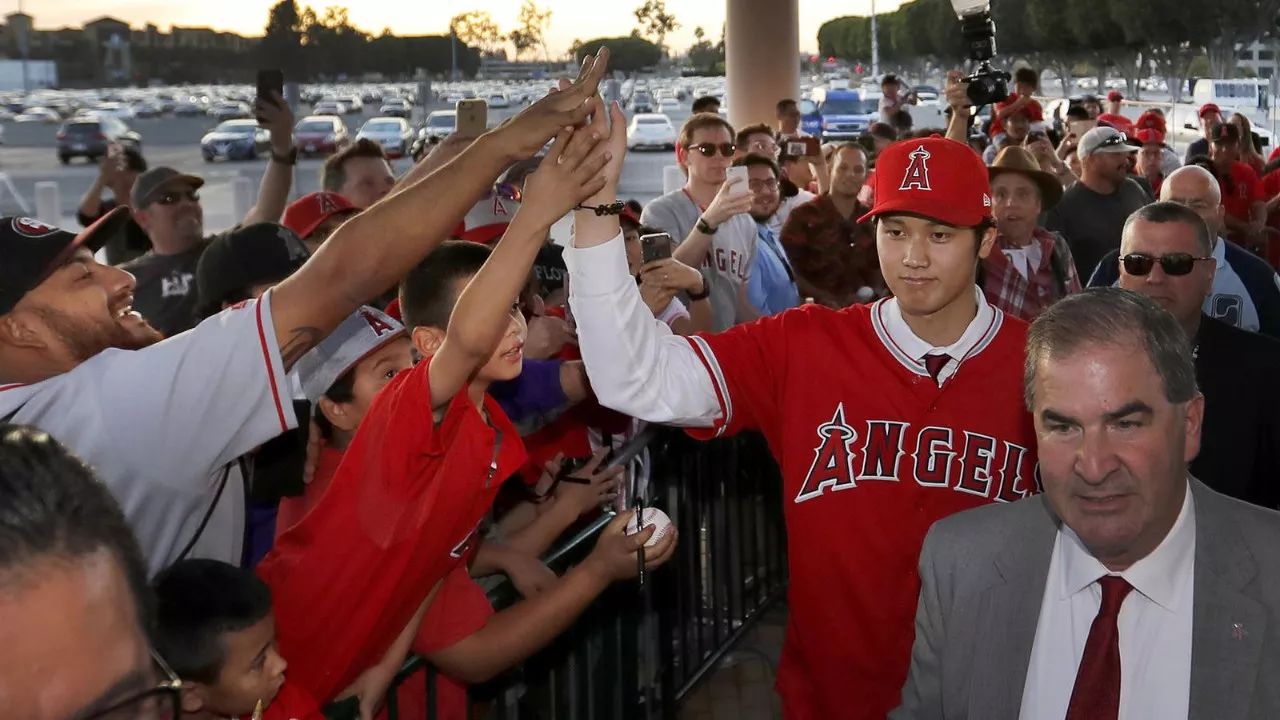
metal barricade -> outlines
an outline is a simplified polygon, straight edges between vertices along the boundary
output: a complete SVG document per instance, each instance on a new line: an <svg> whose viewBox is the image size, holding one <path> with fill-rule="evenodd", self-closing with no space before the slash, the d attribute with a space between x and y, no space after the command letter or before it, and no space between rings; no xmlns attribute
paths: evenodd
<svg viewBox="0 0 1280 720"><path fill-rule="evenodd" d="M681 533L676 556L637 590L636 582L619 583L604 592L570 629L515 670L484 686L471 688L472 717L631 720L675 717L679 703L786 590L787 569L780 475L762 437L752 434L700 443L673 429L650 427L618 453L613 463L624 464L647 449L651 459L648 503L667 511ZM561 543L543 559L559 573L583 559L594 546L597 534L612 518L604 515ZM419 657L408 660L388 692L388 718L401 720L395 701L397 688L423 682L429 699L427 717L433 720L436 671ZM488 594L496 610L508 607L519 599L512 585L507 581Z"/></svg>

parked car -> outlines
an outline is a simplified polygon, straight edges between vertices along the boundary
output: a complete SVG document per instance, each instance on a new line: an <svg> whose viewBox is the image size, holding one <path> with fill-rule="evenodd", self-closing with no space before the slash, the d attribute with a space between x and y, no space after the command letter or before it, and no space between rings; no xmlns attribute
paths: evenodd
<svg viewBox="0 0 1280 720"><path fill-rule="evenodd" d="M131 107L135 118L150 118L159 117L163 112L161 105L154 102L138 102Z"/></svg>
<svg viewBox="0 0 1280 720"><path fill-rule="evenodd" d="M425 138L443 139L456 130L456 110L442 110L430 113L419 135L425 134Z"/></svg>
<svg viewBox="0 0 1280 720"><path fill-rule="evenodd" d="M331 154L344 147L350 142L349 132L345 124L340 118L328 115L312 115L304 118L296 124L294 133L296 145L302 155Z"/></svg>
<svg viewBox="0 0 1280 720"><path fill-rule="evenodd" d="M220 102L209 109L208 114L215 119L222 121L234 119L248 119L253 117L253 111L246 102Z"/></svg>
<svg viewBox="0 0 1280 720"><path fill-rule="evenodd" d="M141 152L142 138L138 133L130 129L123 121L111 116L79 116L65 122L56 134L56 153L61 163L68 164L73 157L84 157L94 164L102 157L106 155L109 145L115 143Z"/></svg>
<svg viewBox="0 0 1280 720"><path fill-rule="evenodd" d="M244 159L256 159L259 155L270 153L270 136L267 130L259 126L256 120L235 119L222 122L201 139L201 149L204 162L212 162L220 157L229 160Z"/></svg>
<svg viewBox="0 0 1280 720"><path fill-rule="evenodd" d="M352 95L338 98L345 108L345 114L359 114L363 112L364 107L363 102L359 96Z"/></svg>
<svg viewBox="0 0 1280 720"><path fill-rule="evenodd" d="M675 128L670 120L665 114L653 113L641 113L633 117L627 132L627 138L628 148L633 150L643 147L654 147L666 149L674 149L677 137Z"/></svg>
<svg viewBox="0 0 1280 720"><path fill-rule="evenodd" d="M833 89L820 93L815 91L819 112L821 116L822 141L845 140L855 140L869 129L870 124L879 120L879 100L863 96L859 91L844 89Z"/></svg>
<svg viewBox="0 0 1280 720"><path fill-rule="evenodd" d="M61 121L61 116L55 111L50 108L44 107L33 107L25 110L20 114L15 117L14 121L20 123L54 123Z"/></svg>
<svg viewBox="0 0 1280 720"><path fill-rule="evenodd" d="M123 120L131 119L135 116L133 110L130 106L117 102L103 102L95 105L87 111L98 116L111 116Z"/></svg>
<svg viewBox="0 0 1280 720"><path fill-rule="evenodd" d="M412 108L410 104L404 100L398 99L390 99L383 103L379 109L379 116L392 117L409 118L412 112Z"/></svg>
<svg viewBox="0 0 1280 720"><path fill-rule="evenodd" d="M632 113L653 113L654 104L651 95L646 91L637 91L633 93L630 101Z"/></svg>
<svg viewBox="0 0 1280 720"><path fill-rule="evenodd" d="M405 119L397 117L380 117L367 120L357 134L357 139L365 138L380 144L388 157L394 158L402 157L409 152L413 137L413 132L409 124Z"/></svg>
<svg viewBox="0 0 1280 720"><path fill-rule="evenodd" d="M174 103L173 114L180 117L187 117L201 115L206 113L206 108L200 103L194 100L182 100Z"/></svg>
<svg viewBox="0 0 1280 720"><path fill-rule="evenodd" d="M510 98L504 93L493 93L488 96L487 101L488 108L508 108L510 105Z"/></svg>
<svg viewBox="0 0 1280 720"><path fill-rule="evenodd" d="M320 116L341 116L347 114L347 106L342 102L330 100L323 100L316 103L313 108L313 115Z"/></svg>

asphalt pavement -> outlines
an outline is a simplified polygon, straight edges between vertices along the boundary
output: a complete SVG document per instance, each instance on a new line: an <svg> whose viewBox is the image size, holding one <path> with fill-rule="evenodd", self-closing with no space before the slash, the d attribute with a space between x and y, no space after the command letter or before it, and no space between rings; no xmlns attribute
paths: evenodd
<svg viewBox="0 0 1280 720"><path fill-rule="evenodd" d="M247 178L251 192L255 193L266 166L266 160L205 162L200 153L199 139L218 123L211 118L202 116L135 119L126 122L142 136L144 156L151 167L165 165L207 179L201 192L207 231L214 232L231 227L236 221L235 178ZM80 158L63 167L54 153L57 125L4 123L4 145L0 147L0 214L34 214L36 183L51 182L57 183L61 224L69 229L77 227L73 216L83 194L93 185L98 169ZM632 152L626 159L619 196L647 202L661 194L663 167L675 164L674 152ZM294 198L319 190L323 159L300 159L295 171ZM491 127L517 112L521 108L491 109L489 116ZM344 116L352 137L372 114ZM412 162L408 158L391 161L396 175L408 170ZM677 127L687 116L678 114L671 117ZM423 113L418 109L414 121Z"/></svg>

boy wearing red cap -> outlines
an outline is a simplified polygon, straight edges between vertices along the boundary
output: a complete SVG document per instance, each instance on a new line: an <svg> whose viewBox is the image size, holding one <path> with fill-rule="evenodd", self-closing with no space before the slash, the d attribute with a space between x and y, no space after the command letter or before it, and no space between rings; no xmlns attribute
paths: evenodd
<svg viewBox="0 0 1280 720"><path fill-rule="evenodd" d="M1223 123L1220 107L1213 103L1205 103L1198 110L1198 115L1202 137L1189 144L1183 162L1184 166L1191 164L1196 157L1208 157L1210 153L1210 142L1217 127Z"/></svg>
<svg viewBox="0 0 1280 720"><path fill-rule="evenodd" d="M360 209L353 205L343 196L334 192L320 191L303 196L286 207L281 223L300 237L310 253L314 254L328 237L346 220L359 213Z"/></svg>
<svg viewBox="0 0 1280 720"><path fill-rule="evenodd" d="M1023 114L1031 124L1044 123L1043 108L1033 96L1038 87L1038 74L1033 68L1023 67L1014 72L1014 92L1010 93L1006 99L996 104L988 133L993 139L1005 131L1004 123L1011 115Z"/></svg>
<svg viewBox="0 0 1280 720"><path fill-rule="evenodd" d="M974 282L977 262L991 251L996 236L986 167L966 145L936 137L895 143L878 158L874 207L858 221L875 223L880 268L894 298L838 310L810 304L716 334L681 338L664 331L648 313L626 269L625 252L616 220L578 211L574 247L566 250L571 303L592 385L602 404L642 419L687 427L696 438L710 438L747 430L762 431L781 466L790 564L790 621L776 684L789 720L883 718L898 702L908 667L919 581L915 568L925 532L934 521L969 507L1021 498L1036 491L1032 421L1023 406L1021 379L1025 325L988 304ZM614 199L626 140L620 129L610 138L615 149L605 190L586 205Z"/></svg>

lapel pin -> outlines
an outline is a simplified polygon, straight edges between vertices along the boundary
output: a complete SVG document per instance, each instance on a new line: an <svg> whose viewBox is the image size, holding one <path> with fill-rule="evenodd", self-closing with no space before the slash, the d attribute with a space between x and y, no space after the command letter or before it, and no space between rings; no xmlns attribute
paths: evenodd
<svg viewBox="0 0 1280 720"><path fill-rule="evenodd" d="M1231 631L1233 639L1238 640L1243 640L1246 634L1242 623L1233 623Z"/></svg>

